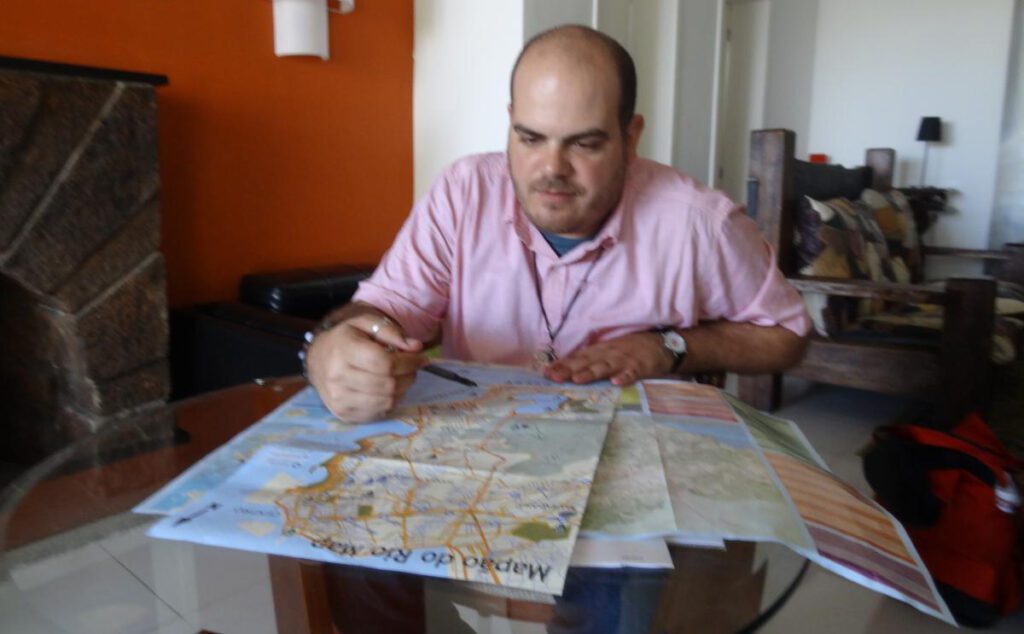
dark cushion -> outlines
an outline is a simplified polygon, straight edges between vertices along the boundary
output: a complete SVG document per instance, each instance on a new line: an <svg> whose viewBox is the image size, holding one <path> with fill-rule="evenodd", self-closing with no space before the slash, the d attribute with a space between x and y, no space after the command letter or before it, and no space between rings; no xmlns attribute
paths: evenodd
<svg viewBox="0 0 1024 634"><path fill-rule="evenodd" d="M368 277L373 271L372 265L345 265L323 268L306 268L263 274L252 274L244 276L240 282L239 299L246 304L265 308L280 313L308 319L319 319L331 310L348 302L357 289L359 282Z"/></svg>
<svg viewBox="0 0 1024 634"><path fill-rule="evenodd" d="M870 186L872 174L870 167L846 168L840 165L814 164L796 160L794 172L794 193L797 200L805 196L820 200L836 198L858 199L862 190Z"/></svg>
<svg viewBox="0 0 1024 634"><path fill-rule="evenodd" d="M872 189L864 189L860 200L871 208L874 218L884 237L891 260L894 265L898 262L902 264L903 272L895 271L894 279L905 284L923 278L923 254L913 213L904 196L897 190L891 190L883 193Z"/></svg>
<svg viewBox="0 0 1024 634"><path fill-rule="evenodd" d="M851 278L880 281L894 280L884 235L873 217L871 208L864 203L843 198L835 198L823 201L804 196L798 203L795 216L794 237L794 249L799 273L803 275L834 278ZM823 336L833 336L845 327L849 318L859 313L865 315L882 309L881 303L875 300L858 300L842 297L825 298L822 294L805 294L804 300L817 333Z"/></svg>
<svg viewBox="0 0 1024 634"><path fill-rule="evenodd" d="M171 329L170 361L172 380L172 398L176 400L209 391L251 381L255 378L301 374L302 367L297 355L303 344L303 333L315 326L316 321L282 315L236 302L223 302L172 310L170 315Z"/></svg>
<svg viewBox="0 0 1024 634"><path fill-rule="evenodd" d="M854 229L847 226L843 216L834 209L831 201L817 201L804 196L800 198L796 210L794 226L794 247L797 263L797 271L803 275L837 278L849 278L857 276L850 264L854 261L849 253L852 243L849 233Z"/></svg>

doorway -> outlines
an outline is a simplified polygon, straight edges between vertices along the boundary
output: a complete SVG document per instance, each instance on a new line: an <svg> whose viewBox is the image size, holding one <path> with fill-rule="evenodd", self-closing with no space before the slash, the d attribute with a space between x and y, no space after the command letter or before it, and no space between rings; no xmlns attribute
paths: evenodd
<svg viewBox="0 0 1024 634"><path fill-rule="evenodd" d="M727 0L725 5L723 51L720 75L721 96L719 107L715 177L712 185L727 192L732 199L741 202L745 202L750 131L763 127L766 86L770 8L768 0Z"/></svg>

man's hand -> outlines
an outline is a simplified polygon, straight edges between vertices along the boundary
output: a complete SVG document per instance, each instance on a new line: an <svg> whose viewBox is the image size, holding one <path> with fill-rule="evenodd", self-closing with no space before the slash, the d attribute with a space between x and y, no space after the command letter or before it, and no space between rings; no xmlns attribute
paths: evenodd
<svg viewBox="0 0 1024 634"><path fill-rule="evenodd" d="M377 419L392 408L415 380L416 373L426 362L421 341L405 337L401 328L383 313L365 304L348 305L338 315L342 320L332 328L317 335L307 352L306 362L310 382L317 390L325 405L341 420L351 422L365 422Z"/></svg>
<svg viewBox="0 0 1024 634"><path fill-rule="evenodd" d="M687 343L687 355L678 371L689 374L704 372L733 372L751 374L781 371L800 362L808 340L781 326L758 326L753 323L708 322L680 331ZM577 350L566 358L551 364L545 371L547 378L560 382L569 381L583 383L610 378L614 385L627 386L639 380L670 374L674 359L664 345L662 336L655 332L642 332L624 336Z"/></svg>
<svg viewBox="0 0 1024 634"><path fill-rule="evenodd" d="M628 386L639 380L669 374L673 363L673 355L664 347L662 335L655 332L643 332L627 335L580 349L565 358L554 362L545 369L545 377L560 382L571 381L578 384L607 379L617 386Z"/></svg>

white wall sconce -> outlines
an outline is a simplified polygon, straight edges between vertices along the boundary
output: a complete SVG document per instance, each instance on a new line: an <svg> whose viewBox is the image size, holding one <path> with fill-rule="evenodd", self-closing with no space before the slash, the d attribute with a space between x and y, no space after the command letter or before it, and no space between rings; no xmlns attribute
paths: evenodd
<svg viewBox="0 0 1024 634"><path fill-rule="evenodd" d="M273 9L275 52L276 56L317 56L324 60L329 60L328 12L345 14L355 10L355 0L273 0Z"/></svg>

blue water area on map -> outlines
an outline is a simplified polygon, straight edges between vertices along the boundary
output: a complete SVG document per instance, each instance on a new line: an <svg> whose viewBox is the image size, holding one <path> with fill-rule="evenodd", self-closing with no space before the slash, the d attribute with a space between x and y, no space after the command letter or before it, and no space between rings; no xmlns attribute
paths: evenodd
<svg viewBox="0 0 1024 634"><path fill-rule="evenodd" d="M322 409L327 410L315 389L311 386L303 389L290 398L285 405L287 407L305 407Z"/></svg>
<svg viewBox="0 0 1024 634"><path fill-rule="evenodd" d="M186 506L203 493L217 486L230 476L238 467L240 463L264 445L274 441L283 440L302 431L305 427L292 424L269 421L264 421L249 428L204 458L176 480L138 507L138 512L163 514L174 512Z"/></svg>
<svg viewBox="0 0 1024 634"><path fill-rule="evenodd" d="M395 420L356 426L346 429L334 431L322 419L313 424L308 420L297 420L293 418L286 422L265 420L256 424L207 457L173 483L137 508L138 512L162 514L173 513L184 508L210 490L218 486L234 473L242 463L263 446L273 443L334 452L354 451L358 449L358 441L370 437L387 434L406 436L417 430L415 426Z"/></svg>
<svg viewBox="0 0 1024 634"><path fill-rule="evenodd" d="M418 430L415 425L395 420L359 425L348 429L337 431L326 431L299 433L292 437L287 444L296 446L311 447L330 450L336 452L345 452L359 450L358 441L375 436L390 434L405 437Z"/></svg>
<svg viewBox="0 0 1024 634"><path fill-rule="evenodd" d="M181 540L236 549L332 562L347 563L371 568L448 578L448 564L458 555L444 547L414 549L382 546L366 543L354 544L345 540L343 527L339 527L339 542L330 549L320 546L300 534L283 534L284 515L274 496L253 496L254 492L276 481L281 486L281 477L298 482L301 487L320 483L326 474L322 464L334 454L275 445L262 448L226 482L202 501L153 525L148 532L150 536ZM365 556L354 557L344 554L355 552ZM482 557L473 557L478 562Z"/></svg>
<svg viewBox="0 0 1024 634"><path fill-rule="evenodd" d="M185 507L193 500L194 492L210 490L223 481L224 475L218 471L211 471L198 473L194 476L173 489L162 494L155 500L148 502L141 507L140 511L162 514L170 513Z"/></svg>
<svg viewBox="0 0 1024 634"><path fill-rule="evenodd" d="M328 474L323 464L333 456L333 452L312 450L282 445L273 445L261 448L230 481L242 491L236 498L236 503L246 497L245 485L262 485L281 475L285 475L294 480L298 486L310 486L324 481ZM250 499L245 499L244 505L260 505ZM265 503L273 507L273 502Z"/></svg>
<svg viewBox="0 0 1024 634"><path fill-rule="evenodd" d="M539 393L536 394L524 393L514 395L513 400L517 402L526 402L525 404L516 406L515 413L519 415L539 415L554 412L567 400L565 396L557 394Z"/></svg>
<svg viewBox="0 0 1024 634"><path fill-rule="evenodd" d="M323 451L346 452L358 450L358 441L374 436L388 434L406 436L416 430L415 426L396 420L388 420L336 430L339 422L327 409L313 387L306 387L266 417L195 465L171 484L137 507L138 512L163 514L174 513L186 507L231 476L257 449L271 443L291 445ZM437 364L479 383L479 387L473 388L427 373L420 372L414 384L403 398L403 404L411 405L463 400L482 396L490 385L499 384L549 386L556 385L530 369L477 366L441 361ZM562 395L525 393L517 397L516 413L520 415L543 415L556 410L566 400ZM605 388L607 382L574 388Z"/></svg>

